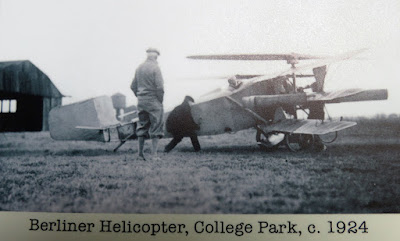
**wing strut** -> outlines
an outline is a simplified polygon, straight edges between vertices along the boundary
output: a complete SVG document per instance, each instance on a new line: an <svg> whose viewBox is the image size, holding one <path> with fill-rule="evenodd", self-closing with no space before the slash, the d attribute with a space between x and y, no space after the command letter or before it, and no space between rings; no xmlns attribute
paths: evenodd
<svg viewBox="0 0 400 241"><path fill-rule="evenodd" d="M115 148L114 148L113 152L115 152L124 144L126 144L124 143L134 135L137 133L134 132L132 133L122 140L120 141L119 145Z"/></svg>
<svg viewBox="0 0 400 241"><path fill-rule="evenodd" d="M241 108L246 111L250 114L256 119L266 125L270 124L269 123L268 121L250 109L245 107L239 102L233 98L229 96L226 96L226 98ZM269 135L267 133L263 131L264 130L257 125L256 124L256 129L265 136Z"/></svg>
<svg viewBox="0 0 400 241"><path fill-rule="evenodd" d="M241 103L229 96L225 96L226 98L241 108L249 113L256 119L262 122L266 125L270 124L269 123L269 122L259 115L253 111L248 108L244 107Z"/></svg>

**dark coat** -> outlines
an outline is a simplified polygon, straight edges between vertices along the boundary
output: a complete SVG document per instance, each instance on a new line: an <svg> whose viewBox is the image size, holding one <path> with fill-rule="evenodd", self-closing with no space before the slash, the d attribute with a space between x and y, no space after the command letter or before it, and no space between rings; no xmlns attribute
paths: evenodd
<svg viewBox="0 0 400 241"><path fill-rule="evenodd" d="M190 106L187 98L186 97L182 104L174 108L170 114L169 115L166 121L166 130L174 136L179 136L183 137L192 135L195 131L199 129L199 126L195 123L191 114L191 108Z"/></svg>

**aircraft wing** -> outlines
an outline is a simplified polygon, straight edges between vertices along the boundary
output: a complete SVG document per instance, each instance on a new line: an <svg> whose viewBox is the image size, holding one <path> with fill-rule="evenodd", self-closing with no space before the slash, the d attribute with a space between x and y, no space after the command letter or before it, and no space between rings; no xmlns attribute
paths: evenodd
<svg viewBox="0 0 400 241"><path fill-rule="evenodd" d="M375 89L371 90L355 89L346 89L344 90L338 90L329 92L321 93L311 93L307 95L307 102L312 102L316 101L320 102L331 103L350 102L357 101L380 100L384 100L388 98L388 91L385 89Z"/></svg>
<svg viewBox="0 0 400 241"><path fill-rule="evenodd" d="M306 105L309 103L317 102L330 103L353 102L361 101L384 100L388 99L388 93L387 89L373 89L369 90L359 89L345 89L343 90L338 90L329 92L307 93L284 94L276 95L264 95L246 96L242 98L242 102L244 106L253 110L260 108L267 108L272 106L287 105Z"/></svg>
<svg viewBox="0 0 400 241"><path fill-rule="evenodd" d="M87 126L76 126L75 128L79 129L92 130L105 130L113 128L115 128L126 125L127 123L122 124L120 123L118 124L105 126L103 127ZM135 123L139 121L139 118L135 118L130 122L128 123Z"/></svg>
<svg viewBox="0 0 400 241"><path fill-rule="evenodd" d="M98 131L102 130L106 130L107 128L111 128L109 127L101 127L85 126L76 126L75 128L79 129L90 130L100 130Z"/></svg>
<svg viewBox="0 0 400 241"><path fill-rule="evenodd" d="M282 120L276 123L267 126L262 129L266 132L272 132L274 131L279 132L299 134L307 134L322 135L342 130L350 127L356 125L356 122L342 121L331 121L311 120L307 120L285 119L287 120Z"/></svg>

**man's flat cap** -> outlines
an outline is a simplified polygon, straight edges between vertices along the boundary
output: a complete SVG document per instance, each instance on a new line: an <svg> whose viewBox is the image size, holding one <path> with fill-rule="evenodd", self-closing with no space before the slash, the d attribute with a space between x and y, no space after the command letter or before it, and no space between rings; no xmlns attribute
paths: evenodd
<svg viewBox="0 0 400 241"><path fill-rule="evenodd" d="M160 55L160 51L158 49L154 48L149 48L145 51L148 53L153 52L158 54L159 55Z"/></svg>

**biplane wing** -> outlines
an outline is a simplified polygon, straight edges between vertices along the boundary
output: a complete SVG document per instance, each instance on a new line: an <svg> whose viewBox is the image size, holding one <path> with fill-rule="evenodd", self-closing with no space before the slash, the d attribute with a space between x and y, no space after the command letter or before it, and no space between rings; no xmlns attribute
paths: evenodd
<svg viewBox="0 0 400 241"><path fill-rule="evenodd" d="M49 128L51 137L56 140L80 140L101 141L105 141L103 133L103 129L109 126L119 125L119 121L115 118L115 112L112 103L111 97L103 96L94 98L76 103L58 107L52 109L49 114ZM77 126L86 127L92 127L90 128L76 128Z"/></svg>
<svg viewBox="0 0 400 241"><path fill-rule="evenodd" d="M280 132L298 134L305 134L322 135L327 134L332 132L336 132L350 127L356 125L356 122L344 121L331 121L311 120L313 119L308 120L286 119L287 120L282 120L276 123L274 123L264 127L263 130L265 132Z"/></svg>
<svg viewBox="0 0 400 241"><path fill-rule="evenodd" d="M106 129L108 128L103 127L86 126L76 126L75 128L79 129L90 130L100 130L98 131Z"/></svg>
<svg viewBox="0 0 400 241"><path fill-rule="evenodd" d="M132 136L135 132L135 123L138 120L133 120L128 123L121 123L116 119L115 112L112 103L111 97L105 96L101 96L65 106L53 108L50 112L49 117L50 136L56 140L75 140L98 141L105 142L116 141L120 141Z"/></svg>
<svg viewBox="0 0 400 241"><path fill-rule="evenodd" d="M351 102L365 101L382 100L386 100L388 97L388 93L387 89L373 89L369 90L361 89L346 89L342 90L338 90L329 92L320 92L288 94L274 95L263 95L247 96L242 98L242 102L243 102L245 106L251 109L261 108L265 108L273 106L288 105L307 105L314 102L332 103Z"/></svg>
<svg viewBox="0 0 400 241"><path fill-rule="evenodd" d="M380 100L384 100L388 98L388 93L387 89L374 89L370 90L356 89L345 89L343 90L339 90L328 92L315 93L311 93L307 95L307 102L315 102L315 101L327 103L331 103L352 102L359 101Z"/></svg>
<svg viewBox="0 0 400 241"><path fill-rule="evenodd" d="M102 127L88 126L76 126L75 128L79 129L92 130L104 130L102 131L109 129L120 127L124 125L125 124L118 123L120 124L106 126ZM130 122L134 123L139 121L139 118L135 118Z"/></svg>

